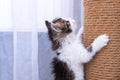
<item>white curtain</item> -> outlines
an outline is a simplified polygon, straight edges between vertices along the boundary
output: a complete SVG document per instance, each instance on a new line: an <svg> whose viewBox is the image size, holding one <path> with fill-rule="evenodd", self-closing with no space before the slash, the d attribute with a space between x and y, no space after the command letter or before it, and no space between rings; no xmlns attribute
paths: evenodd
<svg viewBox="0 0 120 80"><path fill-rule="evenodd" d="M55 54L51 51L50 46L49 39L48 41L47 31L46 27L44 23L45 20L50 20L50 22L53 18L60 17L70 18L69 17L75 18L79 26L83 24L82 19L81 19L77 17L82 17L81 12L81 8L82 10L80 3L82 1L76 0L0 0L0 80L53 80L53 78L51 75L50 66L50 62L52 58Z"/></svg>

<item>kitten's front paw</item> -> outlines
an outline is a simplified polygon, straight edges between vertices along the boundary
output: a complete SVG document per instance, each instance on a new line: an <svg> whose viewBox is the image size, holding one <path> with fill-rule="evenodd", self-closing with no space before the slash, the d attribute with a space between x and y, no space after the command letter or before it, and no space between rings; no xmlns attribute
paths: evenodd
<svg viewBox="0 0 120 80"><path fill-rule="evenodd" d="M109 37L105 34L98 36L95 40L94 39L93 46L96 50L95 49L96 52L100 50L101 50L101 48L105 47L107 44L109 40Z"/></svg>

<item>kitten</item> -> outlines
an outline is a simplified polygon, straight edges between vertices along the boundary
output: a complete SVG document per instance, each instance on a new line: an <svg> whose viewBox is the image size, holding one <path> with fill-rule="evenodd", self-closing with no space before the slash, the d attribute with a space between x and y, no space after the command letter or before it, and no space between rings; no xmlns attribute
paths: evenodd
<svg viewBox="0 0 120 80"><path fill-rule="evenodd" d="M68 19L59 18L55 19L51 22L50 22L46 20L45 23L48 29L48 35L50 40L52 44L52 50L56 52L57 56L53 59L52 64L53 68L53 72L55 79L53 80L84 80L84 71L83 64L89 62L93 57L96 53L97 52L101 50L102 48L106 46L109 40L107 35L105 34L98 36L88 48L85 48L82 42L82 36L83 28L82 26L77 35L75 35L76 24L74 19Z"/></svg>

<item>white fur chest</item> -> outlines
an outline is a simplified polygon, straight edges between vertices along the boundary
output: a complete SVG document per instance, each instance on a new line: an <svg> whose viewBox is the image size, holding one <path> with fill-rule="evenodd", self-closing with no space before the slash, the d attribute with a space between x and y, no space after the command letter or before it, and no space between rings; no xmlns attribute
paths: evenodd
<svg viewBox="0 0 120 80"><path fill-rule="evenodd" d="M84 47L81 43L79 43L76 41L75 41L70 44L64 45L62 49L59 49L58 52L62 53L59 55L59 59L63 60L64 61L70 63L79 64L83 61L81 61L83 57L84 59L84 54L87 53L86 49Z"/></svg>

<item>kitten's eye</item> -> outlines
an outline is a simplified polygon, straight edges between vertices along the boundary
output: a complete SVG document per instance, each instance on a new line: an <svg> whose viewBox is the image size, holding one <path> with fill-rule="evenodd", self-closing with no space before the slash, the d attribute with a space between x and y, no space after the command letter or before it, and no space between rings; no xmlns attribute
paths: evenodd
<svg viewBox="0 0 120 80"><path fill-rule="evenodd" d="M68 21L66 21L67 28L68 27L70 26L70 22Z"/></svg>

